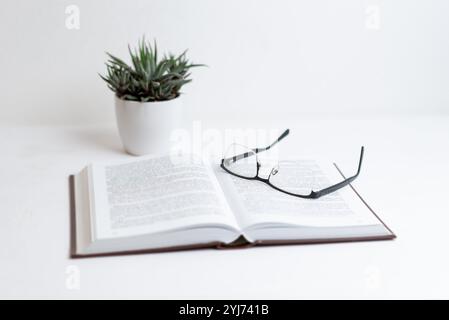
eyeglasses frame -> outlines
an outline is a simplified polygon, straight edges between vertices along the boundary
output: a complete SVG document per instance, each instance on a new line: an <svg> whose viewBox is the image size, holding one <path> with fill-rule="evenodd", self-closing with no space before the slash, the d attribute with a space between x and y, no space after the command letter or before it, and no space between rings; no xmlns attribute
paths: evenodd
<svg viewBox="0 0 449 320"><path fill-rule="evenodd" d="M271 176L276 174L276 168L273 167L268 177L264 178L259 176L259 172L261 165L258 159L257 154L264 151L268 150L274 146L288 135L291 130L287 129L274 142L268 146L264 148L253 148L255 149L247 148L252 151L256 157L256 175L253 177L242 176L231 171L224 165L225 161L228 161L232 159L233 162L249 157L250 153L248 152L237 155L230 158L223 158L221 161L220 167L230 174L237 177L248 180L253 180L260 181L267 184L274 189L285 194L301 198L308 199L316 199L334 192L350 184L358 177L360 173L363 160L364 152L364 146L361 147L361 149L358 167L356 174L338 183L317 191L311 190L310 194L306 195L302 194L296 194L282 189L277 187L270 182Z"/></svg>

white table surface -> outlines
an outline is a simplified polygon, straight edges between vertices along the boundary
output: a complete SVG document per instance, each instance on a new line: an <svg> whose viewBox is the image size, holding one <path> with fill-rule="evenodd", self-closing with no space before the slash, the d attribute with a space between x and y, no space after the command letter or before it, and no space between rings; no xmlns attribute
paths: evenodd
<svg viewBox="0 0 449 320"><path fill-rule="evenodd" d="M75 260L69 260L69 208L68 175L77 172L90 162L130 157L123 153L114 124L78 127L0 127L0 298L275 298L449 298L449 117L416 116L412 117L391 116L321 118L293 116L285 119L267 119L256 124L243 119L237 123L234 119L202 122L203 128L245 127L291 129L291 134L282 147L300 155L319 154L337 162L347 171L353 170L357 160L360 144L367 146L362 174L354 184L372 207L399 237L393 241L272 247L237 250L206 250Z"/></svg>

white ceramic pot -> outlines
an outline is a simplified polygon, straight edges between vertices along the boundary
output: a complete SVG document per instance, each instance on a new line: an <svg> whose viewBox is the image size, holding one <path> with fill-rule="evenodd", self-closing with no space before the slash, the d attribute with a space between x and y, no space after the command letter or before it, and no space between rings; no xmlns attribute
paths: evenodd
<svg viewBox="0 0 449 320"><path fill-rule="evenodd" d="M158 102L140 102L123 100L115 96L115 102L116 116L120 137L125 150L132 155L143 155L155 153L157 154L170 152L170 137L173 131L180 128L182 124L182 116L183 110L181 101L179 97L173 100Z"/></svg>

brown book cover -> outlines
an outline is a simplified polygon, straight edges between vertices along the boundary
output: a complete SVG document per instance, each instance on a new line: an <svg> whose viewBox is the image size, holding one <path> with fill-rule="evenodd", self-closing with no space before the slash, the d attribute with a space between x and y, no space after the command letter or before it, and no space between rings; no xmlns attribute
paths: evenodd
<svg viewBox="0 0 449 320"><path fill-rule="evenodd" d="M154 249L116 252L84 255L77 254L76 245L76 217L75 198L74 175L70 175L69 179L70 205L70 258L80 258L125 255L151 253L158 253L176 251L189 250L208 249L212 248L219 249L239 249L257 246L284 245L315 244L347 242L372 241L385 240L391 240L397 238L393 232L379 217L372 209L355 189L351 184L350 187L367 207L391 234L380 236L363 236L340 238L334 238L291 240L270 240L250 242L241 236L233 242L228 244L217 242L213 242L194 245L190 245L170 247ZM344 176L340 169L335 165L335 166L344 179Z"/></svg>

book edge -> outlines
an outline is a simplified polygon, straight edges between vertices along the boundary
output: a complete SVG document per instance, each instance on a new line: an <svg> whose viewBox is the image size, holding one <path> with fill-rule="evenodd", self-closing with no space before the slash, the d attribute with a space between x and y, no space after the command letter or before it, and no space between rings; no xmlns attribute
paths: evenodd
<svg viewBox="0 0 449 320"><path fill-rule="evenodd" d="M75 188L75 175L71 175L70 174L68 184L69 182L69 219L70 223L69 230L69 257L71 257L75 256L77 252L76 239L77 239L76 234L76 221Z"/></svg>
<svg viewBox="0 0 449 320"><path fill-rule="evenodd" d="M362 202L370 211L381 223L390 233L391 234L391 238L389 239L395 239L397 236L375 212L368 204L360 194L355 188L352 184L349 184L350 187L354 192L357 196ZM337 170L344 179L346 179L346 177L345 176L336 163L334 163L334 165Z"/></svg>

